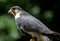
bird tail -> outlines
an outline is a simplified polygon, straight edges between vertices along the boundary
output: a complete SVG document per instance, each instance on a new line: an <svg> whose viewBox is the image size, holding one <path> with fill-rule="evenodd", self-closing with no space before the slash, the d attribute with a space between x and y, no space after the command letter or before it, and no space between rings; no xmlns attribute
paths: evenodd
<svg viewBox="0 0 60 41"><path fill-rule="evenodd" d="M56 32L53 33L49 36L52 37L58 40L60 39L60 33Z"/></svg>
<svg viewBox="0 0 60 41"><path fill-rule="evenodd" d="M60 33L56 32L49 34L42 34L45 35L50 38L54 40L55 39L56 40L60 40Z"/></svg>
<svg viewBox="0 0 60 41"><path fill-rule="evenodd" d="M60 33L56 32L49 34L46 35L51 39L54 40L58 40L59 41L60 39Z"/></svg>

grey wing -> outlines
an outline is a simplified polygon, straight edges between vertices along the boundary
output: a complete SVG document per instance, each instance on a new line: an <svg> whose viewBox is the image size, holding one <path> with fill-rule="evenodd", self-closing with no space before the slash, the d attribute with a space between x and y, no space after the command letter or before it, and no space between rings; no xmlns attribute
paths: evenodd
<svg viewBox="0 0 60 41"><path fill-rule="evenodd" d="M49 34L54 32L52 31L45 26L42 22L30 15L31 16L23 16L18 20L20 21L17 21L19 26L22 26L24 30L25 29L27 31L31 31L39 33L45 33Z"/></svg>

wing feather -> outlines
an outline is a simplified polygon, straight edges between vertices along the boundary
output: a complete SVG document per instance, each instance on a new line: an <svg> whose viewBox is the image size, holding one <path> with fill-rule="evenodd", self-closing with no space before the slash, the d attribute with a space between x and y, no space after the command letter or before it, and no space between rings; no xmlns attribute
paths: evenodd
<svg viewBox="0 0 60 41"><path fill-rule="evenodd" d="M22 17L21 17L16 20L19 27L22 26L24 30L25 29L27 31L31 31L39 33L45 33L49 34L54 32L52 31L47 27L40 21L34 17L30 15L27 15L27 12L26 15L22 15Z"/></svg>

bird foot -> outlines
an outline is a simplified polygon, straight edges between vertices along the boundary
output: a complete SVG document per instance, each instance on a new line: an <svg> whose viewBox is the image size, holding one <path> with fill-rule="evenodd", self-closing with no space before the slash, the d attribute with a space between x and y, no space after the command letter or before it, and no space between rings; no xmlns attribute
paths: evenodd
<svg viewBox="0 0 60 41"><path fill-rule="evenodd" d="M30 41L36 41L34 39L30 39Z"/></svg>

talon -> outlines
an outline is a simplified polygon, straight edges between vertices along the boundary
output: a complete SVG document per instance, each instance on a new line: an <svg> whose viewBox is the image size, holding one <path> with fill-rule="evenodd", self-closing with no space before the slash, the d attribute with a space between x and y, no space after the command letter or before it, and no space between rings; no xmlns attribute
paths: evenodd
<svg viewBox="0 0 60 41"><path fill-rule="evenodd" d="M30 39L30 41L36 41L34 39Z"/></svg>

